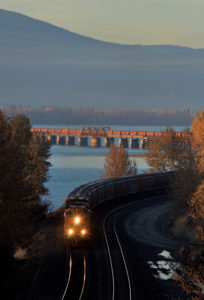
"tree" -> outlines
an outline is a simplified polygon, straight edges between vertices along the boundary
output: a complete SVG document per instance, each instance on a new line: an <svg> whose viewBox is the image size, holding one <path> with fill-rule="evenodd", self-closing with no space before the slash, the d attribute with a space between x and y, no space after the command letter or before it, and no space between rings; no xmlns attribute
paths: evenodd
<svg viewBox="0 0 204 300"><path fill-rule="evenodd" d="M180 251L181 260L179 266L179 268L175 270L179 276L178 277L178 281L180 284L182 288L186 293L189 297L187 298L193 300L198 300L203 299L204 274L204 246L199 247L197 246L193 246L195 247L185 248L187 247L182 247Z"/></svg>
<svg viewBox="0 0 204 300"><path fill-rule="evenodd" d="M184 208L188 208L188 201L195 191L200 181L200 177L199 176L197 167L197 163L194 157L193 153L189 153L189 154L185 156L185 159L180 160L177 165L176 173L174 174L174 178L172 182L171 183L171 187L170 189L172 198L174 199L174 205L176 201L176 211L180 207Z"/></svg>
<svg viewBox="0 0 204 300"><path fill-rule="evenodd" d="M192 140L193 147L196 151L197 155L197 159L199 163L200 172L204 172L204 110L202 111L201 111L199 115L196 116L192 124L193 139Z"/></svg>
<svg viewBox="0 0 204 300"><path fill-rule="evenodd" d="M44 185L47 179L47 172L50 164L47 160L49 156L49 143L43 139L39 139L32 135L30 131L31 127L29 120L26 116L19 114L7 119L4 113L0 110L0 244L6 244L12 250L18 243L23 243L32 235L36 221L40 219L45 213L48 205L41 200L41 196L46 194L47 190Z"/></svg>
<svg viewBox="0 0 204 300"><path fill-rule="evenodd" d="M170 170L175 171L173 179L170 186L170 191L172 198L172 209L173 213L172 232L183 238L191 238L195 243L195 236L197 239L197 245L191 248L183 247L181 251L181 258L180 267L178 271L179 275L178 281L180 282L182 287L191 297L190 299L199 299L203 296L202 291L202 287L204 283L203 271L204 255L204 158L204 110L195 119L192 125L192 134L188 132L182 137L177 135L175 131L171 128L167 128L159 140L154 139L148 148L149 152L147 156L147 161L150 167L150 171L166 171Z"/></svg>
<svg viewBox="0 0 204 300"><path fill-rule="evenodd" d="M135 162L130 160L128 154L128 152L124 149L123 145L122 147L117 147L113 142L110 147L110 150L105 159L104 167L105 171L102 175L102 178L111 178L124 176L135 175L137 174L137 169L136 164Z"/></svg>
<svg viewBox="0 0 204 300"><path fill-rule="evenodd" d="M204 260L204 161L203 157L204 153L204 111L202 111L195 119L192 124L192 151L188 154L187 159L180 161L177 166L177 170L171 188L174 201L177 205L176 209L174 209L174 218L180 216L184 221L184 211L186 215L185 226L181 225L185 228L184 236L187 237L191 231L193 238L193 243L197 237L196 245L192 247L182 247L181 252L181 258L180 269L178 270L179 276L178 280L183 288L190 297L189 299L193 299L197 300L203 298L203 294L204 274L203 270Z"/></svg>
<svg viewBox="0 0 204 300"><path fill-rule="evenodd" d="M195 191L193 195L190 196L188 200L191 211L191 215L193 219L196 229L198 235L203 244L204 242L204 110L200 112L200 114L196 116L192 124L192 131L193 135L192 142L195 153L196 153L195 160L197 164L197 177L199 180Z"/></svg>
<svg viewBox="0 0 204 300"><path fill-rule="evenodd" d="M179 280L183 288L187 293L187 294L191 295L191 299L198 300L203 298L204 274L204 179L198 185L197 189L189 198L188 202L190 209L190 215L193 221L195 232L197 236L197 245L189 248L183 247L181 251L182 260L181 267L182 272L181 272Z"/></svg>
<svg viewBox="0 0 204 300"><path fill-rule="evenodd" d="M168 127L162 134L159 138L154 137L152 141L148 145L148 152L146 156L146 161L150 167L149 172L164 172L176 170L178 165L180 161L184 161L188 157L189 153L189 139L187 133L185 138L177 135L176 131L172 128Z"/></svg>
<svg viewBox="0 0 204 300"><path fill-rule="evenodd" d="M198 186L197 189L194 194L190 197L189 201L189 205L191 210L191 216L192 216L199 240L204 244L204 178Z"/></svg>

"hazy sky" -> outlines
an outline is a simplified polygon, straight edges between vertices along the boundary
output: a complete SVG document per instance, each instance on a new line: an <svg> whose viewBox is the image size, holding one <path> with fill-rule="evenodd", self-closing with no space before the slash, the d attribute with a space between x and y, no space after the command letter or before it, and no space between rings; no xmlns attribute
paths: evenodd
<svg viewBox="0 0 204 300"><path fill-rule="evenodd" d="M0 0L0 8L19 12L32 17L46 21L80 34L107 41L130 44L174 44L188 46L196 48L204 47L204 0Z"/></svg>

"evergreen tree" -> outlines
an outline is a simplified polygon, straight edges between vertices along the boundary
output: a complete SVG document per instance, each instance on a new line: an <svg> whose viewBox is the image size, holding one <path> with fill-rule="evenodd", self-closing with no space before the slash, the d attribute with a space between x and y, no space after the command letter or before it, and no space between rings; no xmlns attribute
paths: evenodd
<svg viewBox="0 0 204 300"><path fill-rule="evenodd" d="M41 196L46 194L47 191L44 185L47 179L47 172L50 164L47 160L49 156L49 143L43 139L39 139L32 135L30 131L31 127L29 120L26 116L19 114L7 119L4 113L0 110L0 243L8 245L12 249L16 244L23 243L31 236L35 226L35 222L41 218L45 213L48 205L41 200Z"/></svg>

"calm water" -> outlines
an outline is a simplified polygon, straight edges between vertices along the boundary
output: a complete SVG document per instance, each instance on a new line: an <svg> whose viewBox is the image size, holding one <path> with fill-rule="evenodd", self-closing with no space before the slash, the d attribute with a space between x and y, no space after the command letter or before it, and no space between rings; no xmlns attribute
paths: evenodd
<svg viewBox="0 0 204 300"><path fill-rule="evenodd" d="M52 166L49 173L50 175L50 179L46 185L49 190L49 195L45 198L51 201L51 211L59 207L63 204L65 199L70 192L76 187L80 185L100 178L103 168L105 156L108 151L108 149L99 148L99 149L89 147L65 146L52 146L51 151L52 154L50 159ZM145 162L143 158L130 158L136 160L139 172L141 173L147 167Z"/></svg>
<svg viewBox="0 0 204 300"><path fill-rule="evenodd" d="M60 207L64 202L67 196L73 189L82 184L95 180L99 179L103 170L105 156L110 149L104 148L81 147L75 146L63 146L52 146L51 151L51 155L50 159L52 166L49 171L50 179L46 185L49 190L49 194L45 198L51 202L51 210L54 210ZM134 130L152 130L157 131L164 130L166 127L160 127L156 126L152 127L139 126L135 127L129 127L111 126L111 129L115 129ZM130 158L136 160L137 165L139 174L143 172L143 170L147 169L147 165L144 158ZM36 127L75 128L83 128L80 126L49 126L43 125L45 126L32 126ZM132 149L128 150L129 154L134 154L143 152L141 150ZM174 128L179 131L184 128Z"/></svg>

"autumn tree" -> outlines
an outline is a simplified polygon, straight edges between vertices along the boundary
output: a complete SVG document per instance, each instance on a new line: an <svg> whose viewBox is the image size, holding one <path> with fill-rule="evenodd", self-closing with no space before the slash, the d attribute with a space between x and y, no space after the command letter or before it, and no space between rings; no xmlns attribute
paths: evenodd
<svg viewBox="0 0 204 300"><path fill-rule="evenodd" d="M14 115L9 120L1 110L0 113L0 244L6 244L12 250L17 244L24 243L32 234L37 221L44 216L48 205L42 201L41 196L46 194L47 190L44 185L47 180L47 172L50 164L47 160L49 156L49 143L45 140L34 137L30 131L31 127L29 120L25 115Z"/></svg>
<svg viewBox="0 0 204 300"><path fill-rule="evenodd" d="M202 111L201 111L199 115L196 116L192 124L192 129L193 135L192 144L197 154L197 159L199 164L199 168L201 173L204 173L204 110Z"/></svg>
<svg viewBox="0 0 204 300"><path fill-rule="evenodd" d="M194 243L197 242L197 245L189 248L183 247L181 251L181 258L179 270L176 270L179 274L178 280L183 288L190 297L189 299L200 299L203 295L202 287L204 283L204 271L203 267L204 263L204 110L195 119L192 125L192 133L187 132L180 136L171 128L167 128L159 140L154 139L153 142L149 144L147 157L147 161L150 167L150 172L161 171L165 172L169 170L176 171L170 186L170 193L172 197L172 208L171 212L172 220L172 232L179 237L191 239Z"/></svg>
<svg viewBox="0 0 204 300"><path fill-rule="evenodd" d="M177 270L179 274L178 280L183 288L189 296L189 299L199 300L203 298L204 272L204 193L204 111L202 111L195 119L192 124L192 150L187 160L184 160L180 163L178 165L174 180L172 184L173 200L181 204L179 209L173 210L177 213L173 217L180 215L184 221L184 212L186 216L185 222L187 226L186 227L184 236L187 237L191 231L191 236L194 242L196 241L196 245L189 247L182 247L181 252L181 261L179 270Z"/></svg>
<svg viewBox="0 0 204 300"><path fill-rule="evenodd" d="M181 250L181 263L179 273L179 281L182 287L190 297L190 299L195 300L203 299L204 273L204 179L199 184L195 192L189 198L188 203L190 207L189 214L193 222L195 233L197 237L197 244L191 247L183 247Z"/></svg>
<svg viewBox="0 0 204 300"><path fill-rule="evenodd" d="M197 163L198 174L197 176L199 179L195 193L190 197L189 198L189 203L191 210L191 215L194 221L195 226L201 241L204 242L204 111L201 111L199 115L196 116L192 124L193 140L192 138L193 147L195 151L196 155L195 154L195 159Z"/></svg>
<svg viewBox="0 0 204 300"><path fill-rule="evenodd" d="M189 203L191 211L191 215L193 219L199 240L204 244L204 180L202 180L202 181L199 185L196 191L189 200Z"/></svg>
<svg viewBox="0 0 204 300"><path fill-rule="evenodd" d="M194 300L198 300L203 299L204 273L204 212L203 208L204 196L204 181L199 186L197 190L189 200L190 211L189 212L189 216L193 222L194 226L193 227L195 231L194 233L197 234L197 241L196 245L194 239L194 246L188 247L182 247L180 251L180 262L179 267L175 270L178 275L178 281L185 292L189 295L189 299Z"/></svg>
<svg viewBox="0 0 204 300"><path fill-rule="evenodd" d="M149 171L152 172L159 172L176 171L170 185L170 194L173 201L171 206L172 224L172 229L178 234L178 224L180 224L180 218L184 219L188 224L189 210L189 205L188 201L190 196L194 193L197 186L199 180L197 175L197 163L194 158L194 152L191 147L191 142L192 134L187 130L181 135L177 133L174 129L170 128L166 128L165 132L162 132L160 137L153 138L152 142L148 142L148 152L146 156L146 160L150 168Z"/></svg>
<svg viewBox="0 0 204 300"><path fill-rule="evenodd" d="M188 134L184 137L178 136L175 130L171 127L167 127L165 131L161 134L160 138L154 137L152 141L148 143L148 147L147 148L148 152L146 156L146 161L150 168L149 171L152 172L163 172L176 170L178 165L180 161L184 161L189 153L189 145Z"/></svg>
<svg viewBox="0 0 204 300"><path fill-rule="evenodd" d="M196 189L200 180L199 173L198 175L197 163L194 158L193 153L186 155L185 159L180 161L177 165L176 173L174 174L174 178L172 182L171 183L171 190L170 188L172 198L177 202L178 206L184 207L188 207L188 201L191 196L192 196Z"/></svg>
<svg viewBox="0 0 204 300"><path fill-rule="evenodd" d="M110 147L110 149L105 159L104 167L105 171L102 175L102 178L111 178L124 176L135 175L137 174L137 169L136 162L130 160L128 153L124 148L123 146L119 147L117 147L113 142Z"/></svg>
<svg viewBox="0 0 204 300"><path fill-rule="evenodd" d="M176 270L177 276L177 280L180 284L182 288L186 293L189 297L186 299L193 300L200 300L204 298L203 296L204 276L204 248L202 245L201 247L197 246L193 246L191 247L182 247L180 250L180 254L181 260L179 266Z"/></svg>

